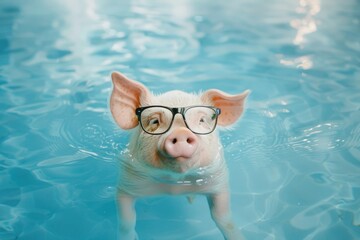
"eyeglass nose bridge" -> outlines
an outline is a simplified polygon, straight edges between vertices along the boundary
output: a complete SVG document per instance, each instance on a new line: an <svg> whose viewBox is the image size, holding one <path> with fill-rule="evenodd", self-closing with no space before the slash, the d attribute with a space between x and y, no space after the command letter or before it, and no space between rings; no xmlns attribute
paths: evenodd
<svg viewBox="0 0 360 240"><path fill-rule="evenodd" d="M186 126L187 127L188 127L186 121L185 114L184 116L185 110L187 108L183 107L179 107L177 108L171 108L172 114L173 112L173 117L172 122L170 127L171 127L176 116L176 114L180 114L181 115Z"/></svg>
<svg viewBox="0 0 360 240"><path fill-rule="evenodd" d="M177 113L178 114L184 115L185 109L185 107L179 107L177 108L171 108L171 110L173 114L174 117Z"/></svg>

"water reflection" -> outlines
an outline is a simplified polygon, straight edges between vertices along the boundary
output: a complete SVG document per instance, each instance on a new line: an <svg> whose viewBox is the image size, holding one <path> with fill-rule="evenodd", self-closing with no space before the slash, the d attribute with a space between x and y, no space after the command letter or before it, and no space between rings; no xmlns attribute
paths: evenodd
<svg viewBox="0 0 360 240"><path fill-rule="evenodd" d="M297 13L302 14L305 16L301 19L295 19L290 22L290 24L293 28L297 30L296 36L295 37L293 41L294 44L302 47L305 44L306 40L305 36L318 30L317 29L317 25L316 21L314 17L320 12L320 0L299 0L299 5L297 9L296 10Z"/></svg>
<svg viewBox="0 0 360 240"><path fill-rule="evenodd" d="M307 41L306 36L317 31L317 21L315 17L320 11L320 0L299 0L299 4L296 9L296 13L303 16L303 18L294 19L290 21L290 26L297 31L295 36L293 40L293 44L301 48L302 49ZM314 64L311 55L305 55L300 57L292 58L286 58L286 56L281 56L280 63L286 66L294 66L301 69L306 70L312 69Z"/></svg>
<svg viewBox="0 0 360 240"><path fill-rule="evenodd" d="M306 70L311 69L313 66L313 62L310 56L303 56L293 59L286 59L282 58L280 61L280 63L286 66L295 66L296 68L300 68Z"/></svg>

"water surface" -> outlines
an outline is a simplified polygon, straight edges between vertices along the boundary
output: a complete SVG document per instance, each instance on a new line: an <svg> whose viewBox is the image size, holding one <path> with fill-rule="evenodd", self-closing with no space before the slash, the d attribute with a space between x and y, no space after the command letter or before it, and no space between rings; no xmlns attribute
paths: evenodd
<svg viewBox="0 0 360 240"><path fill-rule="evenodd" d="M248 239L335 240L360 239L360 233L360 46L360 2L355 0L334 1L307 0L273 1L249 0L211 1L116 1L112 0L48 1L16 1L5 0L0 3L0 238L7 240L22 239L117 239L117 217L115 199L118 157L125 149L130 134L119 129L112 120L107 106L111 88L110 73L116 69L141 82L157 93L175 89L194 92L214 87L233 94L252 89L245 115L232 130L221 132L230 172L233 214L237 225ZM188 204L184 196L143 198L137 202L138 228L140 239L171 239L214 240L221 239L221 235L210 218L205 197L198 196L193 204Z"/></svg>

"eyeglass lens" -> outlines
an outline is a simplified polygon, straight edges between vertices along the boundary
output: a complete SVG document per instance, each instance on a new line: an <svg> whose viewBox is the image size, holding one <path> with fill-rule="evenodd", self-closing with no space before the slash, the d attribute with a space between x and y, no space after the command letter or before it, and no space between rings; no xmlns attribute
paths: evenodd
<svg viewBox="0 0 360 240"><path fill-rule="evenodd" d="M216 123L217 115L215 110L208 107L198 106L187 108L184 114L186 124L190 130L194 132L194 133L205 134L212 132L215 127ZM151 107L143 110L140 118L143 129L147 132L151 134L161 134L166 132L171 126L173 118L173 114L171 110L163 107Z"/></svg>

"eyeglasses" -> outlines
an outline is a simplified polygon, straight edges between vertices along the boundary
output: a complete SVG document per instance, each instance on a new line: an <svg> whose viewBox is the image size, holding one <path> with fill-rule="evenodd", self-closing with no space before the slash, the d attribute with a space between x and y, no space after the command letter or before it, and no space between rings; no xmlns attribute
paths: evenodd
<svg viewBox="0 0 360 240"><path fill-rule="evenodd" d="M204 135L213 132L216 126L218 117L221 113L220 109L215 107L209 106L192 106L186 107L172 108L161 106L153 105L155 106L149 106L137 108L135 112L142 128L146 133L153 135L158 135L166 133L171 127L174 120L176 114L181 114L185 123L186 127L191 131L196 134Z"/></svg>

